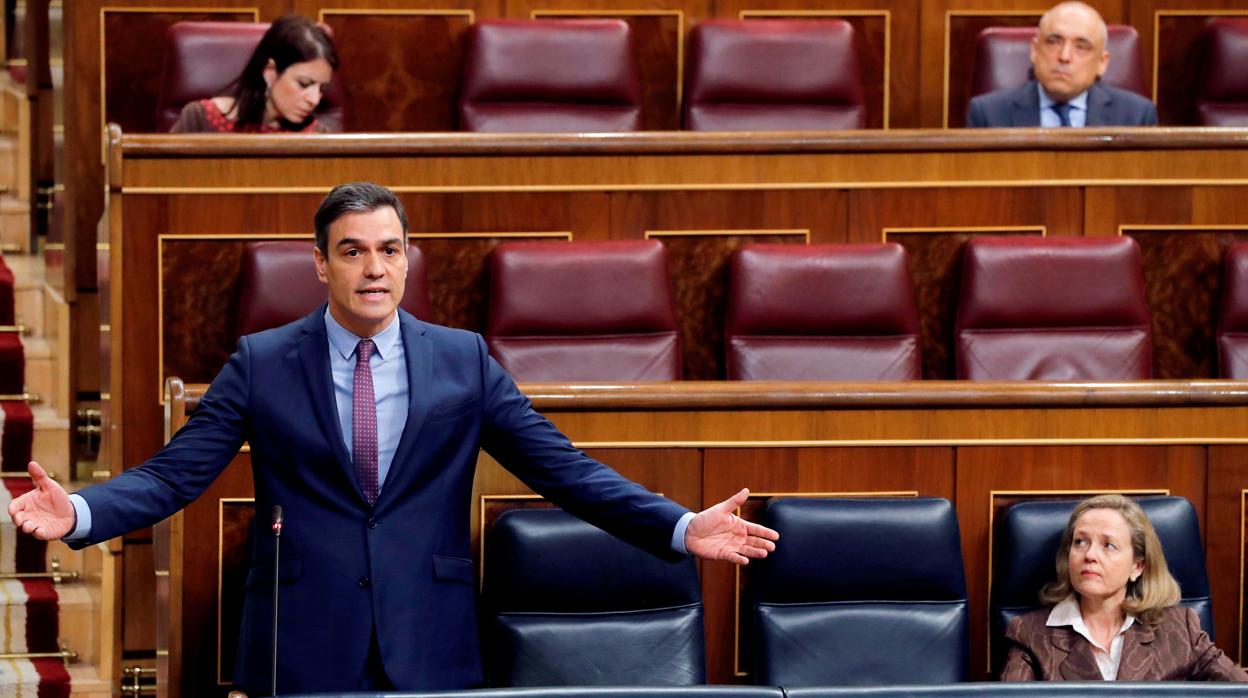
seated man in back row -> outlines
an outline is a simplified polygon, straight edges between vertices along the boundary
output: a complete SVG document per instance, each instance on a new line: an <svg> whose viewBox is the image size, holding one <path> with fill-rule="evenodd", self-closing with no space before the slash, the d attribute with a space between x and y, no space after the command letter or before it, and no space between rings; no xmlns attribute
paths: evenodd
<svg viewBox="0 0 1248 698"><path fill-rule="evenodd" d="M967 127L1047 127L1152 126L1158 123L1156 108L1151 101L1132 92L1102 84L1098 80L1107 70L1110 58L1107 50L1108 28L1097 11L1083 2L1062 2L1046 12L1041 18L1036 36L1031 41L1030 56L1035 77L1020 87L1003 89L975 97L969 104Z"/></svg>

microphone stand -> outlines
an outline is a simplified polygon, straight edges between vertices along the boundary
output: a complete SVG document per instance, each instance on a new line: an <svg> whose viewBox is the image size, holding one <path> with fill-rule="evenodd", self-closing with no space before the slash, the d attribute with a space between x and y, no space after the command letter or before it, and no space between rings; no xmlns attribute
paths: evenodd
<svg viewBox="0 0 1248 698"><path fill-rule="evenodd" d="M275 540L273 591L273 617L271 672L271 695L277 697L278 625L278 613L280 570L280 540L283 523L283 513L281 505L274 505L272 512L272 530Z"/></svg>

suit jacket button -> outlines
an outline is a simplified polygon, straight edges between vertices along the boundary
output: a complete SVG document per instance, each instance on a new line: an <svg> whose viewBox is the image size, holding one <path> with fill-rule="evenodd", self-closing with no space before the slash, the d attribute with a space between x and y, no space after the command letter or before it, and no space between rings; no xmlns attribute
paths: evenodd
<svg viewBox="0 0 1248 698"><path fill-rule="evenodd" d="M375 529L379 526L379 522L374 518L370 517L367 521L367 527L370 529Z"/></svg>
<svg viewBox="0 0 1248 698"><path fill-rule="evenodd" d="M361 588L368 589L371 585L371 579L368 577L362 577L357 581L357 585Z"/></svg>

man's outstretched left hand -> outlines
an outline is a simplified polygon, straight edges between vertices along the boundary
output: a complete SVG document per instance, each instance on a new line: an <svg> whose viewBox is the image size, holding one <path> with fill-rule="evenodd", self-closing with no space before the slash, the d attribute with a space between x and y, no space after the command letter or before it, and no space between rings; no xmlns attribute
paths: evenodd
<svg viewBox="0 0 1248 698"><path fill-rule="evenodd" d="M741 518L734 513L748 499L749 489L743 489L730 498L696 514L687 527L685 537L686 549L690 554L707 559L728 561L740 565L747 565L751 558L762 559L774 550L779 535L776 531Z"/></svg>

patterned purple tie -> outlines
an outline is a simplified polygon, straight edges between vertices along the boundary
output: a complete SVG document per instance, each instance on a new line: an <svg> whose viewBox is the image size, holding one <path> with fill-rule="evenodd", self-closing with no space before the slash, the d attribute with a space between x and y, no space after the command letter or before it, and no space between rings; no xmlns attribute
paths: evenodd
<svg viewBox="0 0 1248 698"><path fill-rule="evenodd" d="M372 375L369 361L375 350L373 340L365 339L357 344L357 362L354 370L353 385L353 459L362 491L370 506L375 504L379 493L377 421Z"/></svg>

